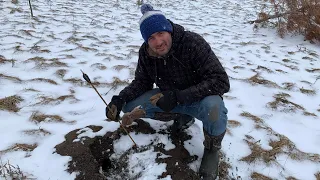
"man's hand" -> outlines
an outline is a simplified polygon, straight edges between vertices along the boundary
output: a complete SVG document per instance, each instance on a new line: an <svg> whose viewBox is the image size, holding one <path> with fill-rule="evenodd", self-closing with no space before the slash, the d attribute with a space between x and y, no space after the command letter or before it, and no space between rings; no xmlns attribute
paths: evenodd
<svg viewBox="0 0 320 180"><path fill-rule="evenodd" d="M157 106L161 109L166 112L170 112L172 110L176 107L178 103L177 100L176 91L164 91L161 93L162 95L156 103Z"/></svg>
<svg viewBox="0 0 320 180"><path fill-rule="evenodd" d="M124 100L119 96L113 96L111 101L106 108L106 114L107 118L109 118L111 120L115 121L119 120L120 117L119 116L121 111L124 104Z"/></svg>

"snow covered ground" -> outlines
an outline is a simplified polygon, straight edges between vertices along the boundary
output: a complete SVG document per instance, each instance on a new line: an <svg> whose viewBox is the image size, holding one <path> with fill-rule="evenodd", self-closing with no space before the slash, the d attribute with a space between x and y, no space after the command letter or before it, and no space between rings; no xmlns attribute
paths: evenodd
<svg viewBox="0 0 320 180"><path fill-rule="evenodd" d="M74 179L77 173L69 174L66 170L70 157L57 155L54 147L64 140L64 135L73 130L91 125L98 125L103 127L101 134L118 129L119 124L105 121L105 105L90 86L83 81L80 69L87 73L107 102L132 80L139 48L143 41L140 34L138 24L141 14L136 0L94 0L90 1L42 0L32 1L35 19L30 18L30 11L27 1L2 1L0 3L0 158L1 171L5 168L7 163L19 168L28 178L45 179ZM230 78L231 90L224 97L229 113L228 132L224 140L222 149L230 166L229 171L230 178L241 179L301 179L305 180L320 179L320 80L316 81L320 74L320 47L316 44L311 44L299 36L280 39L276 34L275 30L265 29L254 31L253 26L244 22L255 19L263 1L245 0L224 1L210 0L179 1L165 0L149 0L156 9L161 9L172 21L200 34L209 42L225 68ZM164 165L153 162L154 154L148 151L138 155L144 167L149 167L140 179L152 179L166 170ZM193 154L202 155L202 123L198 121L186 131L195 137L191 139L193 146L185 147ZM168 149L173 148L167 136L142 137L136 136L135 139L142 144L149 138L156 138L166 144ZM120 144L130 144L130 139L123 137L115 145L118 153L127 149ZM147 119L156 128L160 128L162 123ZM14 107L10 100L18 101L18 107ZM110 89L117 82L116 88ZM140 169L133 163L133 168ZM88 131L86 135L94 135ZM4 107L11 107L10 111ZM199 163L192 167L197 168Z"/></svg>

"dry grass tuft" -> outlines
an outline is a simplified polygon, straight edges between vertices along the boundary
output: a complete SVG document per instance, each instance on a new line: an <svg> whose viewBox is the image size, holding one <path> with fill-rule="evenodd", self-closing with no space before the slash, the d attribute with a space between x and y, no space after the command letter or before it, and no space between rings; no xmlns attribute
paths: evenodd
<svg viewBox="0 0 320 180"><path fill-rule="evenodd" d="M35 56L37 57L30 58L25 61L26 62L31 62L29 61L35 62L36 65L35 68L42 69L46 69L52 67L67 67L69 66L65 63L60 61L59 60L58 58L46 59L43 57Z"/></svg>
<svg viewBox="0 0 320 180"><path fill-rule="evenodd" d="M32 114L30 118L30 120L38 124L38 123L45 122L64 122L62 117L58 115L46 115L40 112L37 111L33 113Z"/></svg>
<svg viewBox="0 0 320 180"><path fill-rule="evenodd" d="M294 83L286 82L281 84L285 86L283 88L287 90L292 90L295 86L295 84Z"/></svg>
<svg viewBox="0 0 320 180"><path fill-rule="evenodd" d="M39 92L41 91L31 88L27 88L22 91L29 92L27 91L35 92Z"/></svg>
<svg viewBox="0 0 320 180"><path fill-rule="evenodd" d="M21 13L24 11L20 8L15 8L9 7L10 10L10 14L14 14L16 12Z"/></svg>
<svg viewBox="0 0 320 180"><path fill-rule="evenodd" d="M36 144L23 144L17 143L7 149L2 151L0 151L0 154L14 151L23 151L30 152L34 150L38 145Z"/></svg>
<svg viewBox="0 0 320 180"><path fill-rule="evenodd" d="M78 85L82 86L84 82L84 80L77 78L70 78L68 79L64 79L65 82L72 83L74 85Z"/></svg>
<svg viewBox="0 0 320 180"><path fill-rule="evenodd" d="M114 69L118 71L119 71L125 68L129 68L129 66L123 65L117 65L112 67L114 68Z"/></svg>
<svg viewBox="0 0 320 180"><path fill-rule="evenodd" d="M2 178L6 180L8 179L17 180L23 180L30 179L32 178L28 178L21 170L19 166L15 166L11 164L10 165L9 159L4 165L1 160L0 158L0 178Z"/></svg>
<svg viewBox="0 0 320 180"><path fill-rule="evenodd" d="M239 66L234 66L233 69L245 69L245 67Z"/></svg>
<svg viewBox="0 0 320 180"><path fill-rule="evenodd" d="M52 134L50 132L45 130L41 128L37 129L27 130L25 130L22 132L28 135L39 135L44 136Z"/></svg>
<svg viewBox="0 0 320 180"><path fill-rule="evenodd" d="M0 55L0 64L2 64L9 63L9 62L13 64L15 63L13 62L17 61L12 59L10 60L6 59L4 56Z"/></svg>
<svg viewBox="0 0 320 180"><path fill-rule="evenodd" d="M317 0L292 0L288 1L284 0L270 0L270 6L266 9L267 6L264 3L262 10L259 14L258 19L254 21L250 21L250 23L255 23L260 23L261 27L266 27L268 24L276 28L279 36L284 37L288 33L296 34L300 34L304 35L305 39L314 42L313 40L320 41L320 13L319 11L320 5ZM258 24L255 24L255 27L258 28Z"/></svg>
<svg viewBox="0 0 320 180"><path fill-rule="evenodd" d="M257 123L261 123L264 121L262 119L249 113L250 112L244 112L239 115L245 117L246 117L251 119L255 121Z"/></svg>
<svg viewBox="0 0 320 180"><path fill-rule="evenodd" d="M266 67L258 65L260 66L257 67L258 71L260 69L265 71L269 73L273 73L273 71Z"/></svg>
<svg viewBox="0 0 320 180"><path fill-rule="evenodd" d="M286 112L296 112L297 109L305 111L304 110L306 109L301 106L288 100L287 101L287 97L290 97L290 95L285 93L281 93L279 94L275 94L273 97L276 99L273 101L268 103L268 107L270 107L272 109L277 110L281 108L279 107L283 108L279 111Z"/></svg>
<svg viewBox="0 0 320 180"><path fill-rule="evenodd" d="M316 180L320 180L320 172L318 172L314 174L316 178Z"/></svg>
<svg viewBox="0 0 320 180"><path fill-rule="evenodd" d="M255 172L254 171L251 175L252 180L271 180L273 179L262 174Z"/></svg>
<svg viewBox="0 0 320 180"><path fill-rule="evenodd" d="M280 88L280 86L273 82L262 78L262 77L259 76L259 74L257 74L253 76L246 80L250 83L254 85L256 84L260 84L270 87L275 87Z"/></svg>
<svg viewBox="0 0 320 180"><path fill-rule="evenodd" d="M55 72L55 73L58 77L63 78L67 72L67 70L65 69L60 69Z"/></svg>
<svg viewBox="0 0 320 180"><path fill-rule="evenodd" d="M5 110L13 112L17 112L21 109L17 107L17 103L18 104L23 101L23 98L19 96L15 95L14 96L10 96L2 99L0 99L0 110Z"/></svg>
<svg viewBox="0 0 320 180"><path fill-rule="evenodd" d="M86 51L86 52L90 51L97 52L98 50L94 48L87 47L80 44L76 44L79 46L75 49L80 49Z"/></svg>
<svg viewBox="0 0 320 180"><path fill-rule="evenodd" d="M286 67L292 69L290 70L298 71L299 71L299 70L298 66L290 65L285 64L280 62L274 61L269 61L277 64L279 64ZM281 69L280 71L282 71Z"/></svg>
<svg viewBox="0 0 320 180"><path fill-rule="evenodd" d="M113 77L113 82L111 83L113 87L114 86L116 88L119 86L123 85L127 85L130 83L128 81L124 80L123 81L121 80L117 77Z"/></svg>
<svg viewBox="0 0 320 180"><path fill-rule="evenodd" d="M2 78L6 79L20 83L23 81L20 79L20 78L12 76L5 75L0 73L0 78Z"/></svg>
<svg viewBox="0 0 320 180"><path fill-rule="evenodd" d="M227 95L223 95L223 98L230 100L237 99L236 97Z"/></svg>
<svg viewBox="0 0 320 180"><path fill-rule="evenodd" d="M238 127L242 125L239 121L233 120L228 120L228 127L234 128Z"/></svg>
<svg viewBox="0 0 320 180"><path fill-rule="evenodd" d="M288 176L290 177L286 177L286 180L298 180L298 179L292 176Z"/></svg>
<svg viewBox="0 0 320 180"><path fill-rule="evenodd" d="M108 68L107 67L100 63L94 63L96 64L92 64L90 67L96 68L100 70L104 70Z"/></svg>
<svg viewBox="0 0 320 180"><path fill-rule="evenodd" d="M276 69L275 71L282 73L288 73L280 69Z"/></svg>
<svg viewBox="0 0 320 180"><path fill-rule="evenodd" d="M320 71L320 69L318 68L314 69L316 68L311 68L313 69L306 69L307 72L314 73L319 73Z"/></svg>
<svg viewBox="0 0 320 180"><path fill-rule="evenodd" d="M74 95L65 95L61 96L57 98L53 98L45 96L38 97L40 98L40 102L39 102L34 105L49 105L47 104L57 105L66 100L67 99L73 101L71 102L75 102L79 100L77 99L76 99Z"/></svg>
<svg viewBox="0 0 320 180"><path fill-rule="evenodd" d="M316 91L314 90L310 90L302 88L300 88L300 92L304 94L311 95L316 95Z"/></svg>
<svg viewBox="0 0 320 180"><path fill-rule="evenodd" d="M35 82L46 82L54 85L58 85L58 83L53 80L44 78L35 78L28 81Z"/></svg>
<svg viewBox="0 0 320 180"><path fill-rule="evenodd" d="M318 117L317 116L316 114L305 111L303 114L303 115L308 116Z"/></svg>

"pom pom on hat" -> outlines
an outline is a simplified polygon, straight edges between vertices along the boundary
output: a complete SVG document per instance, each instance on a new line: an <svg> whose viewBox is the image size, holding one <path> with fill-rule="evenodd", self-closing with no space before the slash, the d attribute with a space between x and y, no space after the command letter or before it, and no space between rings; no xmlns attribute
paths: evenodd
<svg viewBox="0 0 320 180"><path fill-rule="evenodd" d="M143 4L141 7L141 12L143 15L140 20L139 23L140 27L140 31L142 36L146 43L147 42L148 42L149 37L154 33L158 32L165 31L172 33L173 32L173 28L171 24L166 18L162 12L158 10L154 10L152 6L149 4Z"/></svg>
<svg viewBox="0 0 320 180"><path fill-rule="evenodd" d="M148 11L154 11L153 7L149 4L143 4L141 7L141 12L143 15Z"/></svg>

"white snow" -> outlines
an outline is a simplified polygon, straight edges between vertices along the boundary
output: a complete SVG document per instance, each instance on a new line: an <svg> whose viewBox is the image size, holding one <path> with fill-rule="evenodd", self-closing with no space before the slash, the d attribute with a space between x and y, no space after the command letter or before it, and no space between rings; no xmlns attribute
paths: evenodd
<svg viewBox="0 0 320 180"><path fill-rule="evenodd" d="M17 95L24 99L18 106L19 112L10 112L0 109L0 167L9 161L11 165L18 166L29 178L44 179L75 179L76 173L70 174L66 171L70 157L57 154L54 147L65 140L64 136L71 131L79 129L77 141L85 137L99 136L114 131L119 127L118 123L105 121L105 105L93 89L84 82L80 69L89 75L91 80L102 83L112 83L115 78L129 82L133 79L134 71L138 57L138 50L143 41L139 31L138 21L141 15L137 0L125 1L112 0L72 1L59 0L51 1L32 0L35 19L30 18L29 1L19 1L15 4L10 1L0 1L0 99L10 96ZM225 156L224 160L231 165L229 176L233 178L251 179L251 173L256 172L274 179L285 179L290 176L305 180L316 179L315 174L320 172L319 155L320 157L320 80L316 81L319 77L320 57L320 44L311 44L300 36L287 35L284 39L279 38L274 29L261 29L254 31L253 26L244 22L256 18L263 1L246 0L226 1L209 0L181 1L164 0L160 1L150 0L150 4L164 12L168 19L202 35L209 43L225 68L230 78L231 90L226 94L224 100L229 111L228 118L242 124L236 127L229 125L222 147ZM265 150L273 150L270 141L279 141L279 134L289 139L301 153L307 153L299 160L291 158L289 154L280 153L276 155L276 160L268 164L259 159L251 163L240 160L252 153L246 141L254 142ZM131 176L142 175L139 179L153 180L166 171L166 164L155 163L156 154L152 148L147 151L130 155ZM196 155L201 157L189 166L195 171L199 168L203 151L203 138L202 124L199 120L186 131L193 138L183 143L191 155ZM175 148L168 136L159 134L144 135L131 132L131 135L139 146L149 146L162 142L167 150ZM268 103L275 100L274 95L287 92L290 96L285 99L305 108L294 112L282 111L288 109L288 105L272 109ZM133 146L132 142L128 136L122 136L114 145L115 150L114 159ZM48 115L60 115L64 122L56 122L47 118L44 122L37 123L30 120L35 111ZM107 102L125 86L119 86L109 91L112 85L102 85L97 88ZM259 77L277 84L277 86L271 86L251 83L246 80L258 73ZM157 131L168 128L173 122L162 122L144 118ZM38 145L33 151L7 150L16 144ZM73 95L73 98L41 104L43 97L55 99L66 95ZM28 134L24 131L43 129L51 134ZM249 117L244 117L241 113L249 113L254 116L261 118L261 122L256 122ZM85 127L89 125L102 126L101 130L97 132ZM43 78L53 80L56 84L49 83L35 78ZM312 90L314 94L302 93L303 89ZM58 75L57 70L66 70L64 75ZM292 83L292 89L287 89L285 83ZM72 78L81 81L72 83ZM312 155L318 158L312 162ZM2 57L8 60L2 63ZM305 112L315 114L307 116ZM313 72L306 70L319 69ZM257 124L264 128L256 128ZM162 179L172 179L168 176ZM20 79L13 79L9 75ZM55 64L57 60L62 63ZM287 152L284 146L283 151Z"/></svg>

